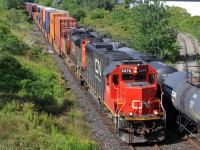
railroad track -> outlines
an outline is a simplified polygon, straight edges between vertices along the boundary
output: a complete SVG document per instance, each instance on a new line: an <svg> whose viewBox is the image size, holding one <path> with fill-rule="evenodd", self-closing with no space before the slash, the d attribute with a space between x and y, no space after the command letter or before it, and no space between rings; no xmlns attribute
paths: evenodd
<svg viewBox="0 0 200 150"><path fill-rule="evenodd" d="M186 141L190 144L192 145L196 148L200 150L200 142L195 138L190 137L187 135L185 135Z"/></svg>
<svg viewBox="0 0 200 150"><path fill-rule="evenodd" d="M155 144L152 148L152 150L162 150L162 148L157 144Z"/></svg>
<svg viewBox="0 0 200 150"><path fill-rule="evenodd" d="M199 54L198 53L198 48L197 48L193 38L188 35L189 34L184 33L180 33L179 32L178 37L180 48L180 60L177 66L178 68L178 70L186 71L187 72L191 72L195 75L197 75L196 73L199 69L198 65L197 60Z"/></svg>

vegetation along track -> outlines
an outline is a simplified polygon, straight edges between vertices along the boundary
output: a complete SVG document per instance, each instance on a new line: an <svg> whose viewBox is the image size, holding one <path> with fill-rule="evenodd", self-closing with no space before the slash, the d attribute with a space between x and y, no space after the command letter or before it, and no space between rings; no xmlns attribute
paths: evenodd
<svg viewBox="0 0 200 150"><path fill-rule="evenodd" d="M179 45L180 49L180 60L177 64L177 66L176 66L178 70L186 71L195 73L195 75L199 68L197 67L198 65L197 59L199 54L199 51L194 40L191 36L186 33L179 33L178 36Z"/></svg>

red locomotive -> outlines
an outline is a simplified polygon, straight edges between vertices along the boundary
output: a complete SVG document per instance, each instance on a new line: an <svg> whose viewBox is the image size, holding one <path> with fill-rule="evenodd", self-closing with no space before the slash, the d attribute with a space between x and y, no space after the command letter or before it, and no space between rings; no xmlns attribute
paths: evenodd
<svg viewBox="0 0 200 150"><path fill-rule="evenodd" d="M103 105L108 111L110 116L119 132L119 134L123 141L130 143L153 142L158 142L165 139L165 113L163 109L161 100L156 97L157 93L157 72L149 65L141 60L133 58L130 54L122 50L128 49L125 47L121 47L120 50L116 43L111 41L106 38L101 38L94 32L90 32L83 28L74 28L75 22L73 18L58 16L54 18L58 23L54 25L56 30L46 30L37 22L45 20L39 12L34 12L32 16L34 16L34 20L39 27L39 28L43 28L44 34L49 38L51 34L56 35L56 39L53 43L55 49L58 55L61 55L62 57L69 65L80 79L81 84L91 88ZM28 14L32 14L30 7L32 8L30 3L26 3ZM51 28L51 19L47 18L47 22L42 23ZM60 28L62 21L59 20L64 20L70 22L69 24L63 24ZM45 13L56 13L60 10L52 10ZM44 6L37 5L37 8L44 9L45 10ZM57 24L60 26L58 30Z"/></svg>
<svg viewBox="0 0 200 150"><path fill-rule="evenodd" d="M120 135L124 141L128 143L151 142L157 142L165 139L165 121L161 101L156 97L157 93L157 72L149 65L144 63L140 60L134 59L120 48L120 52L112 43L106 42L104 38L100 39L83 29L74 28L69 30L67 37L69 37L66 42L69 47L66 47L67 51L69 52L67 56L75 65L76 71L80 77L83 85L83 83L91 88L110 113L111 118L119 130ZM65 49L60 51L66 51Z"/></svg>

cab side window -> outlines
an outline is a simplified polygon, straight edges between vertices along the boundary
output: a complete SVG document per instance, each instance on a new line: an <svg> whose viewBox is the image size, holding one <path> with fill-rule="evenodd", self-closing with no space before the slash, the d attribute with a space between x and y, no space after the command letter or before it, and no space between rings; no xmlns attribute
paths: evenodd
<svg viewBox="0 0 200 150"><path fill-rule="evenodd" d="M119 78L117 74L116 74L114 75L113 76L113 85L118 85L118 81L119 83L118 78Z"/></svg>
<svg viewBox="0 0 200 150"><path fill-rule="evenodd" d="M109 75L107 75L106 78L106 83L109 87Z"/></svg>
<svg viewBox="0 0 200 150"><path fill-rule="evenodd" d="M149 82L152 84L154 84L155 80L155 74L150 74L149 77Z"/></svg>

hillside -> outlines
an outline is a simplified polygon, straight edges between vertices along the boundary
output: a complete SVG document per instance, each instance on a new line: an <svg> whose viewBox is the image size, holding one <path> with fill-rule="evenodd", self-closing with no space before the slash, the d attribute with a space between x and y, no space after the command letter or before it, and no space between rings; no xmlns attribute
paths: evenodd
<svg viewBox="0 0 200 150"><path fill-rule="evenodd" d="M91 139L91 131L87 122L83 120L83 115L82 110L73 93L66 91L67 88L60 72L53 58L46 51L46 45L44 39L33 25L29 22L27 17L21 9L20 11L21 4L16 3L16 9L4 1L0 1L9 7L1 8L0 25L0 95L0 132L4 134L0 134L0 149L96 149L96 142Z"/></svg>

